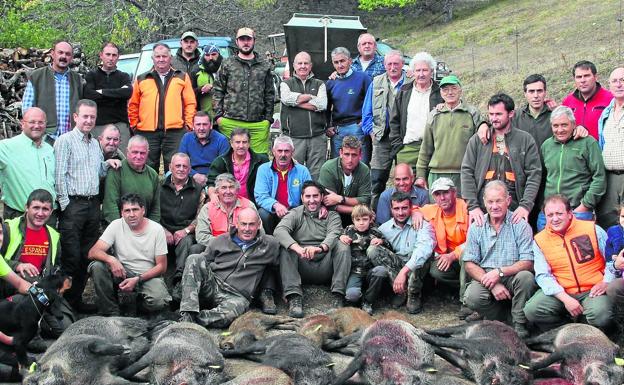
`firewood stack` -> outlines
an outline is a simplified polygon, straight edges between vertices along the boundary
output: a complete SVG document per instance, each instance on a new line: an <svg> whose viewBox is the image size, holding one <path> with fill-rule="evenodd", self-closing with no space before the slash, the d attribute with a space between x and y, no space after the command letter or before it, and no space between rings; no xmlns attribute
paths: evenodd
<svg viewBox="0 0 624 385"><path fill-rule="evenodd" d="M25 48L20 47L16 48L0 48L0 139L8 138L21 133L20 121L21 115L22 98L27 82L27 75L33 70L50 64L52 60L50 55L52 50L48 49ZM80 44L74 44L74 51L73 60L70 65L71 69L85 75L89 70L86 64L85 57Z"/></svg>

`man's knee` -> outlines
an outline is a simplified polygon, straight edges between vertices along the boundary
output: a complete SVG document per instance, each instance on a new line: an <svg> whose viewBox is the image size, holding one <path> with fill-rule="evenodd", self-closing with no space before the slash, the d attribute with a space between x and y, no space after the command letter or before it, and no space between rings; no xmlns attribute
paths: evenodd
<svg viewBox="0 0 624 385"><path fill-rule="evenodd" d="M388 269L384 266L374 266L371 271L371 275L374 277L388 277Z"/></svg>
<svg viewBox="0 0 624 385"><path fill-rule="evenodd" d="M517 273L514 278L516 287L523 290L531 290L536 291L537 287L534 275L529 271L524 270Z"/></svg>
<svg viewBox="0 0 624 385"><path fill-rule="evenodd" d="M88 269L93 279L99 279L106 278L111 276L111 273L108 267L105 262L99 261L92 261Z"/></svg>
<svg viewBox="0 0 624 385"><path fill-rule="evenodd" d="M464 301L467 307L471 309L476 310L480 309L490 304L492 300L489 290L480 283L473 280L468 286L465 293L464 297Z"/></svg>
<svg viewBox="0 0 624 385"><path fill-rule="evenodd" d="M349 302L355 302L359 301L362 296L362 292L361 287L350 287L352 288L347 288L345 295L345 299Z"/></svg>
<svg viewBox="0 0 624 385"><path fill-rule="evenodd" d="M619 302L624 304L624 278L619 278L614 280L608 285L607 290L607 295L611 298L613 302L619 301Z"/></svg>

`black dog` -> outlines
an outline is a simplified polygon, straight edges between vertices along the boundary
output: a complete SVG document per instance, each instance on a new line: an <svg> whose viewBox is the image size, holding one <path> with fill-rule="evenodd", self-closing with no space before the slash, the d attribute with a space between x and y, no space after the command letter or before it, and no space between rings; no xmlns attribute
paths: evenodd
<svg viewBox="0 0 624 385"><path fill-rule="evenodd" d="M39 327L39 323L45 312L49 312L57 318L62 318L63 314L52 304L60 298L59 292L69 277L63 274L54 274L44 278L38 283L32 286L28 293L24 295L18 294L9 299L0 300L0 331L13 337L13 349L16 357L6 354L1 355L0 362L16 367L18 362L22 369L28 369L31 363L26 350L28 344L37 334Z"/></svg>

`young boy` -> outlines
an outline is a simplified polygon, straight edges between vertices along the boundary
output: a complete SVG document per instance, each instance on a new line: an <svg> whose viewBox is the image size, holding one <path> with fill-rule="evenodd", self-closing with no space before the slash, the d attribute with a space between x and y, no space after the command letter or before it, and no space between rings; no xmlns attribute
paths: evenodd
<svg viewBox="0 0 624 385"><path fill-rule="evenodd" d="M346 227L340 237L340 241L350 246L352 264L350 274L348 278L345 297L349 303L354 304L361 300L361 308L369 314L373 313L372 305L376 299L379 293L379 285L371 284L371 279L375 274L375 270L367 254L367 250L371 245L378 246L382 245L388 247L389 245L384 241L383 236L374 225L374 220L375 214L368 206L360 204L355 206L352 211L352 216L353 224ZM366 286L366 291L362 299L362 287Z"/></svg>

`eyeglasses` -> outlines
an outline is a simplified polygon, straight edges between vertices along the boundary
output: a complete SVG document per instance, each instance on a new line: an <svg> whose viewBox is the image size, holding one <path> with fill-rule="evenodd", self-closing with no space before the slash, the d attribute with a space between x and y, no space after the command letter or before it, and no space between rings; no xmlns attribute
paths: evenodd
<svg viewBox="0 0 624 385"><path fill-rule="evenodd" d="M611 79L608 81L612 84L624 84L624 78L620 78L616 79Z"/></svg>

